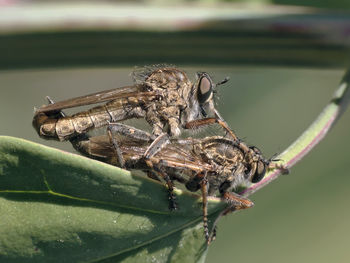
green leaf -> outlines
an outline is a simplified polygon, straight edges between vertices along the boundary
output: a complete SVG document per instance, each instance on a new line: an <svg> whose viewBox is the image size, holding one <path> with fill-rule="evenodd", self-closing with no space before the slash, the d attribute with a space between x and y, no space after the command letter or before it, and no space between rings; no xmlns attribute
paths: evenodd
<svg viewBox="0 0 350 263"><path fill-rule="evenodd" d="M176 190L180 209L174 212L168 210L167 190L164 186L142 175L138 175L112 166L77 155L58 150L13 137L0 136L0 262L67 262L90 261L117 262L149 261L164 262L171 261L194 262L201 261L205 258L206 246L202 226L201 200L198 195ZM209 219L212 223L226 206L219 199L213 198L209 202Z"/></svg>

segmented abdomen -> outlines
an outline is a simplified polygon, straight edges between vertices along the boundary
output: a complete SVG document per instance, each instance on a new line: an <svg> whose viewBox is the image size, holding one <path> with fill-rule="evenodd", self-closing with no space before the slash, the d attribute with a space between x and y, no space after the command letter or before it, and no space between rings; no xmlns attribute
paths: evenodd
<svg viewBox="0 0 350 263"><path fill-rule="evenodd" d="M131 110L140 105L140 101L134 100L131 98L124 98L111 101L103 105L95 107L87 111L80 112L68 117L57 117L57 113L55 113L55 117L45 113L39 113L34 117L33 124L40 136L46 139L51 139L63 141L83 133L87 132L93 128L98 128L106 125L112 121L121 121L135 116L135 112L131 111ZM136 113L143 115L140 110Z"/></svg>

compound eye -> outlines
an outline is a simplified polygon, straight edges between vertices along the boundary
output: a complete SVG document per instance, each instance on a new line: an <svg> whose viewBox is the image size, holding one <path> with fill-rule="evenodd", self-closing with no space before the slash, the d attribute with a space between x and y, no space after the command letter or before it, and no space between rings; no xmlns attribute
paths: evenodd
<svg viewBox="0 0 350 263"><path fill-rule="evenodd" d="M211 81L209 77L207 76L202 76L200 80L199 80L197 97L200 104L204 104L206 102L211 98L213 91L213 86Z"/></svg>
<svg viewBox="0 0 350 263"><path fill-rule="evenodd" d="M266 171L266 166L262 161L258 161L255 173L252 178L251 181L252 183L256 183L262 180L265 175Z"/></svg>

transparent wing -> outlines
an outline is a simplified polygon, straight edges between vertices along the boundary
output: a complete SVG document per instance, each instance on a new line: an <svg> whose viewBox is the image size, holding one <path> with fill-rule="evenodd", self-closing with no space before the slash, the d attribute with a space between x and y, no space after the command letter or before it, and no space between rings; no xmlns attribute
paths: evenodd
<svg viewBox="0 0 350 263"><path fill-rule="evenodd" d="M147 91L145 85L134 85L132 86L128 86L99 92L87 95L69 99L57 102L53 104L45 105L39 108L36 113L45 112L56 111L58 110L70 108L99 103L109 101L120 98L135 97L149 97L157 95L154 91Z"/></svg>
<svg viewBox="0 0 350 263"><path fill-rule="evenodd" d="M177 168L187 169L195 171L211 170L211 165L202 160L201 156L198 156L192 151L193 143L192 139L187 139L185 140L179 140L178 143L173 143L167 146L155 156L161 160L165 160L165 165L170 167Z"/></svg>

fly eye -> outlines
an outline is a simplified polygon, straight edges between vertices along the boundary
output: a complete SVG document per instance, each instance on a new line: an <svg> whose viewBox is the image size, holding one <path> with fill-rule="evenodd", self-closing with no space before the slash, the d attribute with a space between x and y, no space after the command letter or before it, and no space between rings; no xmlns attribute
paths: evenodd
<svg viewBox="0 0 350 263"><path fill-rule="evenodd" d="M266 171L266 167L265 163L261 162L263 161L258 161L257 163L256 170L251 180L252 183L256 183L262 180L265 175Z"/></svg>
<svg viewBox="0 0 350 263"><path fill-rule="evenodd" d="M213 86L211 81L209 77L204 75L200 78L198 86L198 91L197 95L198 101L200 104L203 104L209 100L212 95L213 91Z"/></svg>

